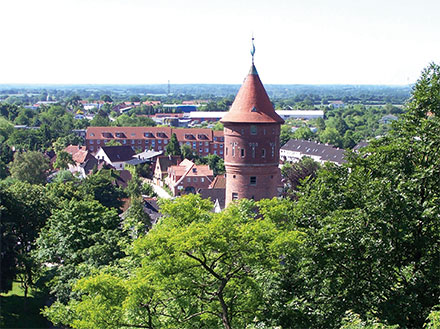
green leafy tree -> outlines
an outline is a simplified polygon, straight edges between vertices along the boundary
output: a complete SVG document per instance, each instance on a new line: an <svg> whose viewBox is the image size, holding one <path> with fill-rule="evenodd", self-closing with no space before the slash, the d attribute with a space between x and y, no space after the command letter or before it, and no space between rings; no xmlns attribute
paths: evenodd
<svg viewBox="0 0 440 329"><path fill-rule="evenodd" d="M109 95L105 94L101 96L100 99L105 102L110 102L110 103L114 101L112 99Z"/></svg>
<svg viewBox="0 0 440 329"><path fill-rule="evenodd" d="M126 195L115 183L118 178L117 171L103 169L93 174L86 178L81 186L82 191L92 196L96 200L106 207L110 208L114 208L118 210L123 206L122 198Z"/></svg>
<svg viewBox="0 0 440 329"><path fill-rule="evenodd" d="M69 165L69 164L74 165L75 163L72 158L72 156L70 153L63 151L61 151L56 154L56 159L53 165L55 167L53 168L62 169L68 169Z"/></svg>
<svg viewBox="0 0 440 329"><path fill-rule="evenodd" d="M166 147L166 154L169 155L181 155L181 148L179 143L177 139L177 137L175 133L173 133L167 146Z"/></svg>
<svg viewBox="0 0 440 329"><path fill-rule="evenodd" d="M36 244L37 248L35 254L40 263L51 263L53 267L49 270L55 275L53 280L49 283L52 293L62 302L66 302L70 299L72 284L80 277L91 274L93 269L110 264L124 255L119 244L123 236L118 215L115 209L108 209L95 200L65 200L58 208L54 210L40 234Z"/></svg>
<svg viewBox="0 0 440 329"><path fill-rule="evenodd" d="M298 139L309 140L313 138L314 136L313 132L311 131L309 127L299 127L293 134L293 138Z"/></svg>
<svg viewBox="0 0 440 329"><path fill-rule="evenodd" d="M11 163L10 170L12 177L16 178L16 179L28 182L32 184L44 184L46 183L49 167L49 161L42 153L33 151L20 153L20 152L15 153L13 162Z"/></svg>
<svg viewBox="0 0 440 329"><path fill-rule="evenodd" d="M183 159L195 160L198 159L198 154L192 149L190 145L186 144L183 144L181 148L182 156Z"/></svg>
<svg viewBox="0 0 440 329"><path fill-rule="evenodd" d="M342 147L342 138L338 131L337 132L336 128L331 127L327 127L327 128L318 134L319 140L322 143L327 143L334 146L338 147Z"/></svg>
<svg viewBox="0 0 440 329"><path fill-rule="evenodd" d="M196 195L189 195L161 205L165 217L148 234L133 243L136 268L129 270L130 275L113 271L92 276L79 281L75 288L82 294L79 300L71 303L66 307L56 304L45 311L52 321L65 323L78 328L94 327L99 328L139 327L144 328L244 328L248 325L261 323L260 317L264 308L264 290L273 272L281 268L280 255L295 250L300 242L300 236L295 232L279 230L270 217L256 218L255 203L248 201L233 205L221 214L211 213L212 204Z"/></svg>
<svg viewBox="0 0 440 329"><path fill-rule="evenodd" d="M338 326L346 311L351 310L363 319L368 319L372 314L382 322L407 328L421 328L433 306L437 304L440 293L440 264L439 259L440 223L438 219L440 215L439 197L440 193L440 159L437 154L440 146L440 66L433 64L424 71L414 88L412 100L408 105L408 110L387 135L374 141L358 155L352 154L346 166L327 166L319 171L316 180L302 189L289 221L299 230L306 232L302 255L299 259L287 254L284 260L286 265L280 285L274 289L274 300L291 305L283 309L271 309L278 325L289 327L290 322L301 328L333 328Z"/></svg>
<svg viewBox="0 0 440 329"><path fill-rule="evenodd" d="M306 183L309 183L315 179L317 171L320 167L319 163L308 157L304 157L298 162L292 164L288 163L283 166L281 170L282 175L285 180L286 190L286 196L292 199L296 199L296 195L298 190L300 186Z"/></svg>
<svg viewBox="0 0 440 329"><path fill-rule="evenodd" d="M0 185L0 229L1 237L0 241L1 245L1 291L4 292L12 289L12 280L18 278L24 288L25 296L28 294L28 288L34 284L37 266L30 254L35 246L34 244L40 230L44 225L50 214L50 204L49 200L45 195L43 186L39 185L32 185L25 182L17 181L9 185Z"/></svg>

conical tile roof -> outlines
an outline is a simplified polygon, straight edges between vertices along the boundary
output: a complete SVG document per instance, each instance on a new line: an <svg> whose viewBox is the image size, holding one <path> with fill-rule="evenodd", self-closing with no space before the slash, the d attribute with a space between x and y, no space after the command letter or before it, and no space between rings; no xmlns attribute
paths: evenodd
<svg viewBox="0 0 440 329"><path fill-rule="evenodd" d="M276 113L272 104L260 79L254 65L252 65L250 71L238 93L228 113L227 112L221 120L222 123L284 123L284 120Z"/></svg>

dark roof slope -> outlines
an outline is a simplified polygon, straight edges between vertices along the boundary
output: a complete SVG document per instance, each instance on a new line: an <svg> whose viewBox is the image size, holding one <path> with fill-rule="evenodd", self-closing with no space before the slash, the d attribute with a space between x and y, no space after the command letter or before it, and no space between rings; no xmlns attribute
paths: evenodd
<svg viewBox="0 0 440 329"><path fill-rule="evenodd" d="M167 171L170 166L177 165L181 161L181 157L179 156L161 156L157 158L157 160L159 163L160 168L162 172L167 172Z"/></svg>
<svg viewBox="0 0 440 329"><path fill-rule="evenodd" d="M328 144L323 144L313 141L290 139L280 150L286 150L295 152L299 152L304 155L313 157L311 156L319 157L323 161L328 161L338 163L340 164L346 162L344 158L345 150L333 146Z"/></svg>
<svg viewBox="0 0 440 329"><path fill-rule="evenodd" d="M135 152L131 146L103 146L101 148L112 162L118 162L131 160L135 154Z"/></svg>

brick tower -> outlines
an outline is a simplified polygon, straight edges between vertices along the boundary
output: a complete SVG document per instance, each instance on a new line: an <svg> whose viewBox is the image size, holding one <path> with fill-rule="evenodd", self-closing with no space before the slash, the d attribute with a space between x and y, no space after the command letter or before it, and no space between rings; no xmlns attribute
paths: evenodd
<svg viewBox="0 0 440 329"><path fill-rule="evenodd" d="M252 66L228 113L220 120L224 125L225 146L226 192L226 206L233 200L244 198L258 200L277 196L277 188L280 178L279 164L280 134L280 127L284 120L276 113L261 81L252 60Z"/></svg>

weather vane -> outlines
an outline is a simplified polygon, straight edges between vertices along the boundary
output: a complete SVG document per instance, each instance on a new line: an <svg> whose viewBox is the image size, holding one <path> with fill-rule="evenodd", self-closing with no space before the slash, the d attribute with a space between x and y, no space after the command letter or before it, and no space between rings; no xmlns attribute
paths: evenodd
<svg viewBox="0 0 440 329"><path fill-rule="evenodd" d="M255 51L254 38L252 34L252 48L250 54L251 52L252 58L252 65L254 65L254 57Z"/></svg>

